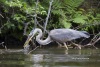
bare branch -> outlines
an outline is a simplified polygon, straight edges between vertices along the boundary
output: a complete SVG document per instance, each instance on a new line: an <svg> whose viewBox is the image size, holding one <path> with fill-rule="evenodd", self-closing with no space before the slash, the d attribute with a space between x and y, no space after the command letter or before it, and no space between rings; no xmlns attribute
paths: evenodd
<svg viewBox="0 0 100 67"><path fill-rule="evenodd" d="M47 15L45 24L44 28L44 32L45 34L47 24L48 22L49 17L50 13L53 0L51 0L50 5L48 10L48 14Z"/></svg>
<svg viewBox="0 0 100 67"><path fill-rule="evenodd" d="M0 15L3 19L4 17L1 13Z"/></svg>
<svg viewBox="0 0 100 67"><path fill-rule="evenodd" d="M37 9L37 6L39 1L37 0L35 10L35 15L34 20L35 18L34 23L34 28L38 27L37 26L37 11L36 13Z"/></svg>
<svg viewBox="0 0 100 67"><path fill-rule="evenodd" d="M39 46L38 46L32 50L27 54L29 54L37 49Z"/></svg>
<svg viewBox="0 0 100 67"><path fill-rule="evenodd" d="M23 35L26 35L26 31L28 27L28 24L30 23L24 23L24 30Z"/></svg>
<svg viewBox="0 0 100 67"><path fill-rule="evenodd" d="M91 41L86 45L83 47L88 46L92 46L97 49L99 48L95 47L95 45L100 39L100 35L99 37L100 33L100 31L98 34L93 37L93 39L91 39Z"/></svg>

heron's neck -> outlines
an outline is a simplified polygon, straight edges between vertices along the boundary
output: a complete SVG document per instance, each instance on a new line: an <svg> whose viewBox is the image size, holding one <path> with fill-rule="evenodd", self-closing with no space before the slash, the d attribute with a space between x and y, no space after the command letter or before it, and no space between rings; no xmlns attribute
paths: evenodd
<svg viewBox="0 0 100 67"><path fill-rule="evenodd" d="M51 40L49 36L44 40L41 39L42 35L42 31L43 30L39 29L37 30L38 34L36 37L36 41L41 45L45 45L51 42Z"/></svg>

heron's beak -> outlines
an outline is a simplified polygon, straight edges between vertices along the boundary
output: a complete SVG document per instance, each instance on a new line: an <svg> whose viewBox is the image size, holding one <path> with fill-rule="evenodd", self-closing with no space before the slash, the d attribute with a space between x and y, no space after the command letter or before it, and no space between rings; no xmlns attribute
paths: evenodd
<svg viewBox="0 0 100 67"><path fill-rule="evenodd" d="M28 37L25 43L24 44L24 48L28 46L30 41L32 38L32 36L33 38L36 32L34 32L34 29L33 29L28 36Z"/></svg>
<svg viewBox="0 0 100 67"><path fill-rule="evenodd" d="M29 35L25 43L24 42L24 47L27 47L28 46L31 39L32 39L33 35Z"/></svg>

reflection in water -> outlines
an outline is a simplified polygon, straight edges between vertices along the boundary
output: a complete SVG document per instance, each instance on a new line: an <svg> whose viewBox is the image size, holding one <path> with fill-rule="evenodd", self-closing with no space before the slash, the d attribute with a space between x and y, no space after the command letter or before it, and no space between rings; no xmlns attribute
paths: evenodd
<svg viewBox="0 0 100 67"><path fill-rule="evenodd" d="M33 63L38 63L43 62L43 56L44 58L43 54L31 54L30 57L31 55L30 60L31 61L35 62Z"/></svg>
<svg viewBox="0 0 100 67"><path fill-rule="evenodd" d="M93 49L95 50L91 49L84 49L80 50L76 49L65 50L64 48L54 48L44 49L40 48L36 50L32 53L27 55L22 52L24 51L17 50L15 53L15 50L4 52L3 51L1 55L0 53L0 67L95 67L100 66L100 52L99 48L98 50Z"/></svg>
<svg viewBox="0 0 100 67"><path fill-rule="evenodd" d="M43 67L43 65L39 64L33 64L32 67Z"/></svg>

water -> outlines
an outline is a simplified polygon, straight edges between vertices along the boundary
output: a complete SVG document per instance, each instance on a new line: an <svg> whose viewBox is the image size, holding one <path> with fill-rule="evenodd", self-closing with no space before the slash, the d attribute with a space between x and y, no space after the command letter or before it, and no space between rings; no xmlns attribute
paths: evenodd
<svg viewBox="0 0 100 67"><path fill-rule="evenodd" d="M0 67L100 67L100 49L84 49L80 50L76 49L70 49L67 51L66 49L62 48L38 48L33 52L32 52L29 54L28 55L24 54L25 53L21 50L23 49L10 49L6 51L4 50L0 50Z"/></svg>

